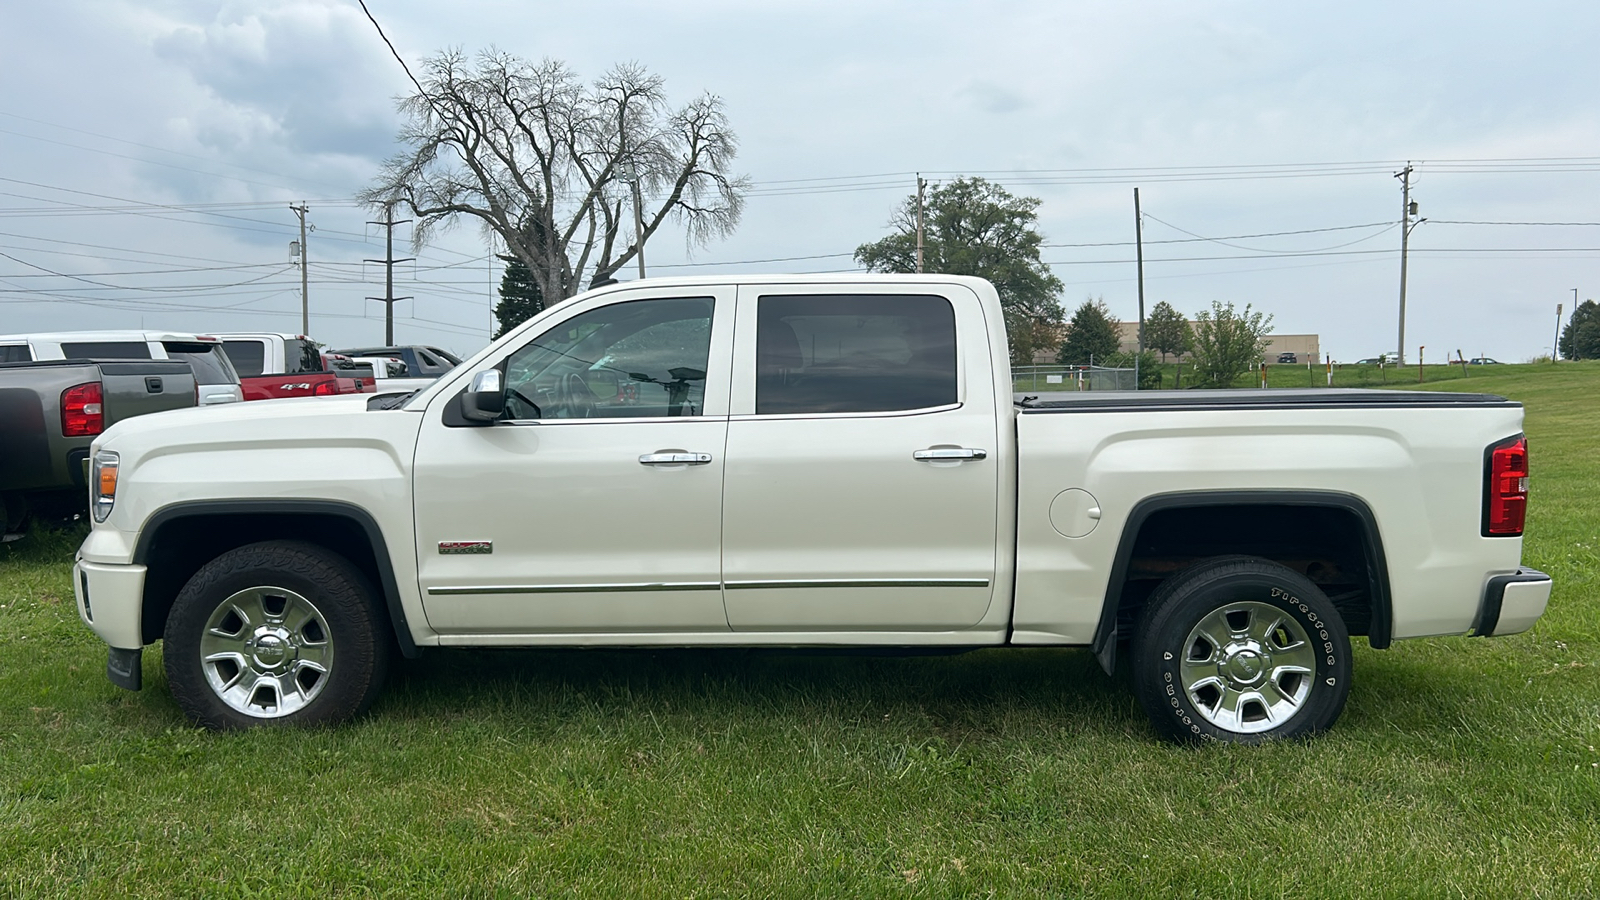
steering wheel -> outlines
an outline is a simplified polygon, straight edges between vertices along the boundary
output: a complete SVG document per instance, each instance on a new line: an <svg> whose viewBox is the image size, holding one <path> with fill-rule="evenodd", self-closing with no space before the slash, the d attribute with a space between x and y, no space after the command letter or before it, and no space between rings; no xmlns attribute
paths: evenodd
<svg viewBox="0 0 1600 900"><path fill-rule="evenodd" d="M596 416L598 399L579 373L568 373L559 379L555 394L567 418L590 418Z"/></svg>

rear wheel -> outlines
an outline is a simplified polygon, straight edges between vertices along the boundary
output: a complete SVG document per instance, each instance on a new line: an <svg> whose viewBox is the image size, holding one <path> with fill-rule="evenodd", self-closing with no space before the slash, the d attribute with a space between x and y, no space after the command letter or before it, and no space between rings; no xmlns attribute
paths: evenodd
<svg viewBox="0 0 1600 900"><path fill-rule="evenodd" d="M270 723L319 725L339 723L367 709L380 687L388 664L389 642L379 626L370 588L361 572L340 556L307 543L276 541L245 546L223 554L202 567L182 589L168 618L164 636L164 663L173 695L192 720L213 729L241 728Z"/></svg>
<svg viewBox="0 0 1600 900"><path fill-rule="evenodd" d="M1311 581L1284 566L1253 557L1230 557L1203 562L1169 579L1151 597L1134 641L1133 670L1136 691L1158 731L1172 740L1252 743L1313 734L1329 728L1342 712L1350 688L1350 654L1348 633L1334 606Z"/></svg>

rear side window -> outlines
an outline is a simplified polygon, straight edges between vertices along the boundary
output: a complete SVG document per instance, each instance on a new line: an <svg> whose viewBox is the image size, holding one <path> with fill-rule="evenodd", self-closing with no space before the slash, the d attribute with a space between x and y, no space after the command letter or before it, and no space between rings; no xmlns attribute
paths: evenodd
<svg viewBox="0 0 1600 900"><path fill-rule="evenodd" d="M763 296L758 301L756 414L876 412L919 409L956 403L957 383L954 309L947 299L936 296L834 295Z"/></svg>
<svg viewBox="0 0 1600 900"><path fill-rule="evenodd" d="M210 385L217 384L236 384L240 380L219 343L166 341L162 344L169 358L182 360L189 363L198 384Z"/></svg>
<svg viewBox="0 0 1600 900"><path fill-rule="evenodd" d="M422 369L423 376L441 374L453 366L444 362L426 350L420 347L415 350Z"/></svg>
<svg viewBox="0 0 1600 900"><path fill-rule="evenodd" d="M245 377L262 375L265 367L265 346L262 341L254 340L223 341L224 350L239 375Z"/></svg>
<svg viewBox="0 0 1600 900"><path fill-rule="evenodd" d="M30 349L27 345L0 345L0 363L21 362L33 361Z"/></svg>
<svg viewBox="0 0 1600 900"><path fill-rule="evenodd" d="M90 341L65 343L61 345L64 358L117 359L152 359L149 348L145 342Z"/></svg>
<svg viewBox="0 0 1600 900"><path fill-rule="evenodd" d="M293 339L285 339L285 373L294 374L310 372L320 372L324 370L320 352L313 342Z"/></svg>
<svg viewBox="0 0 1600 900"><path fill-rule="evenodd" d="M461 364L461 359L453 354L440 348L434 347L426 347L427 350L436 356L447 361L450 367Z"/></svg>

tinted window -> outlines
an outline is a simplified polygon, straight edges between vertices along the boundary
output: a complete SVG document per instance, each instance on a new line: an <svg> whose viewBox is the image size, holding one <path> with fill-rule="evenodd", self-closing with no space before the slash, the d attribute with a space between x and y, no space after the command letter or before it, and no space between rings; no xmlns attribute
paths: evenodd
<svg viewBox="0 0 1600 900"><path fill-rule="evenodd" d="M224 351L240 376L249 377L263 374L265 365L265 346L262 341L254 340L223 341Z"/></svg>
<svg viewBox="0 0 1600 900"><path fill-rule="evenodd" d="M419 347L415 351L420 362L424 375L438 375L451 368L450 364L444 362L426 350Z"/></svg>
<svg viewBox="0 0 1600 900"><path fill-rule="evenodd" d="M169 358L182 360L189 363L198 384L237 384L239 379L228 358L217 343L165 341L163 346Z"/></svg>
<svg viewBox="0 0 1600 900"><path fill-rule="evenodd" d="M945 298L933 296L829 295L825 296L766 296L758 302L756 412L762 414L869 412L917 409L951 404L957 401L955 326L953 307Z"/></svg>
<svg viewBox="0 0 1600 900"><path fill-rule="evenodd" d="M324 371L321 355L316 345L309 341L285 339L285 373L294 374L305 372L319 372Z"/></svg>
<svg viewBox="0 0 1600 900"><path fill-rule="evenodd" d="M564 418L694 416L702 414L714 302L710 297L622 302L592 310L561 323L515 352L507 361L507 418Z"/></svg>
<svg viewBox="0 0 1600 900"><path fill-rule="evenodd" d="M461 359L448 351L435 347L425 348L435 355L447 361L450 367L461 364Z"/></svg>
<svg viewBox="0 0 1600 900"><path fill-rule="evenodd" d="M27 362L33 360L29 347L25 345L5 345L0 347L0 363L17 362Z"/></svg>
<svg viewBox="0 0 1600 900"><path fill-rule="evenodd" d="M63 343L61 347L65 358L115 359L150 359L151 355L147 344L143 342L92 342L83 342Z"/></svg>

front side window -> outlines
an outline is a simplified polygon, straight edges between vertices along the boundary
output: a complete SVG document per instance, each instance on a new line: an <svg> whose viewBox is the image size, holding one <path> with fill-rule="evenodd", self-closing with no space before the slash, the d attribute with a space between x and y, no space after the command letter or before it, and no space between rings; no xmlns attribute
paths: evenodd
<svg viewBox="0 0 1600 900"><path fill-rule="evenodd" d="M0 363L17 362L27 362L32 361L31 349L26 345L0 345Z"/></svg>
<svg viewBox="0 0 1600 900"><path fill-rule="evenodd" d="M954 309L944 297L916 295L805 295L762 297L758 300L756 414L858 413L921 409L952 404L958 400Z"/></svg>
<svg viewBox="0 0 1600 900"><path fill-rule="evenodd" d="M506 363L506 419L542 419L697 416L703 413L714 301L710 297L629 301L601 307L568 319L513 353Z"/></svg>

